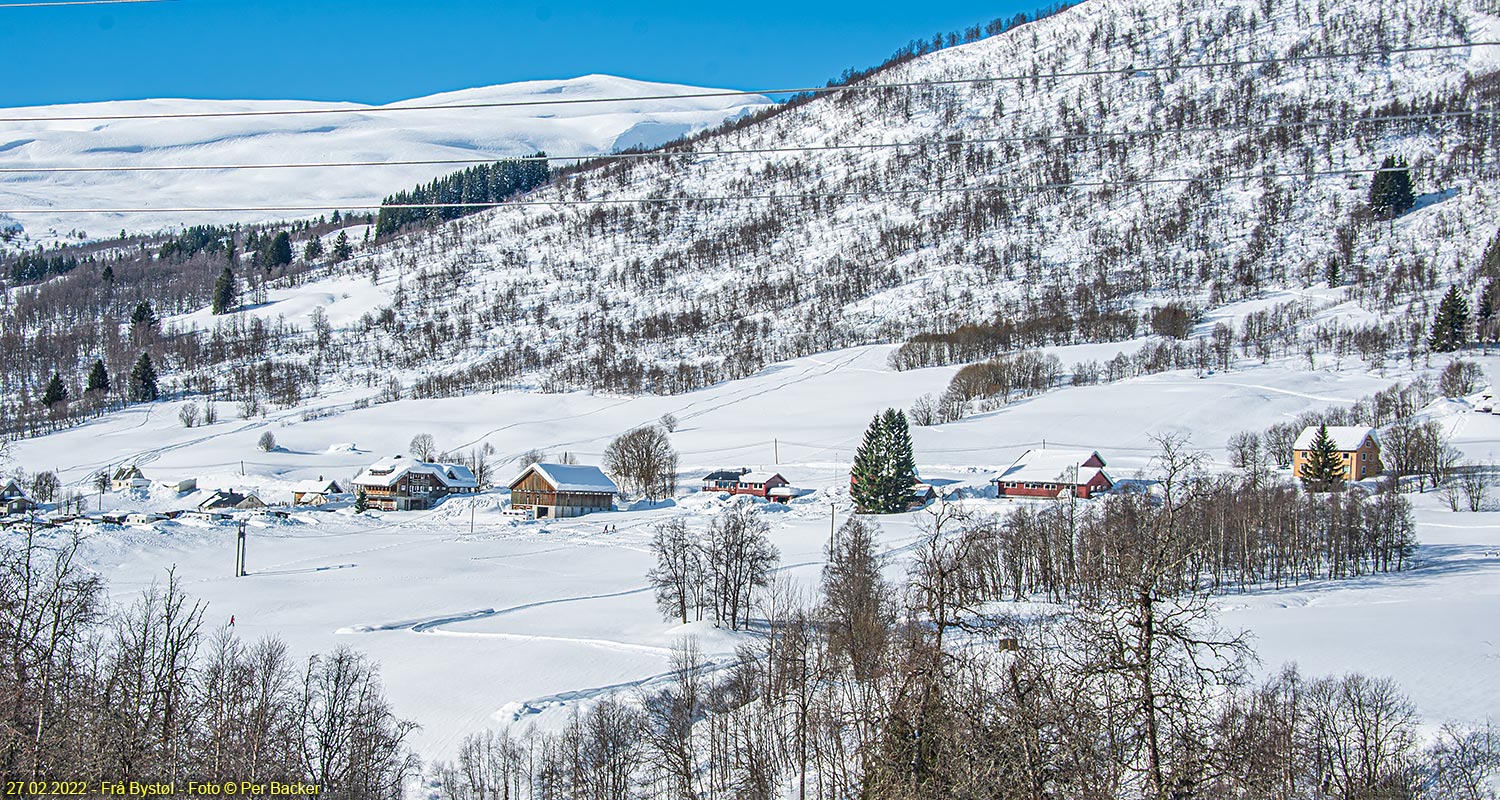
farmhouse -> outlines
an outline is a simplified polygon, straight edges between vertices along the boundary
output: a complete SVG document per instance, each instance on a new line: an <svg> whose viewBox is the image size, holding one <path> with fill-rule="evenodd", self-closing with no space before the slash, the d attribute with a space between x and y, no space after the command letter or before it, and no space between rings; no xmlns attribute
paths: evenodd
<svg viewBox="0 0 1500 800"><path fill-rule="evenodd" d="M335 496L345 494L343 489L335 480L325 480L320 477L315 480L305 480L297 484L293 490L293 505L307 505L318 506L326 504Z"/></svg>
<svg viewBox="0 0 1500 800"><path fill-rule="evenodd" d="M201 512L224 511L231 509L248 510L264 509L267 505L254 494L243 494L232 491L216 490L198 505L197 510Z"/></svg>
<svg viewBox="0 0 1500 800"><path fill-rule="evenodd" d="M175 492L179 494L186 494L197 490L197 481L194 477L184 479L163 481L159 483L160 487L166 490Z"/></svg>
<svg viewBox="0 0 1500 800"><path fill-rule="evenodd" d="M756 472L747 472L740 476L739 482L732 492L736 494L746 494L763 498L769 497L772 491L790 485L786 479L778 473L758 471Z"/></svg>
<svg viewBox="0 0 1500 800"><path fill-rule="evenodd" d="M354 492L363 492L370 507L388 511L425 510L436 500L450 494L471 494L477 491L478 483L473 473L467 467L457 464L431 463L396 455L368 467L353 480Z"/></svg>
<svg viewBox="0 0 1500 800"><path fill-rule="evenodd" d="M740 469L716 470L703 477L702 482L702 492L733 492L738 484L741 476L751 471L747 468Z"/></svg>
<svg viewBox="0 0 1500 800"><path fill-rule="evenodd" d="M597 467L593 466L533 463L509 484L512 510L528 512L535 519L574 517L597 511L610 510L619 487Z"/></svg>
<svg viewBox="0 0 1500 800"><path fill-rule="evenodd" d="M1032 449L1027 451L1010 466L990 481L996 485L998 495L1004 497L1058 497L1070 492L1080 498L1088 498L1097 493L1107 491L1113 487L1113 482L1104 471L1105 463L1097 451L1085 451L1042 449Z"/></svg>
<svg viewBox="0 0 1500 800"><path fill-rule="evenodd" d="M1374 428L1354 426L1328 426L1327 431L1339 454L1345 480L1360 480L1380 474L1382 470L1379 446ZM1304 429L1295 441L1293 448L1293 475L1302 475L1303 466L1308 461L1320 428L1312 426Z"/></svg>
<svg viewBox="0 0 1500 800"><path fill-rule="evenodd" d="M118 491L134 488L145 488L150 486L150 482L135 465L126 465L116 469L111 478L111 486L113 490Z"/></svg>
<svg viewBox="0 0 1500 800"><path fill-rule="evenodd" d="M0 485L0 515L23 513L34 509L36 505L29 497L16 480L12 478Z"/></svg>

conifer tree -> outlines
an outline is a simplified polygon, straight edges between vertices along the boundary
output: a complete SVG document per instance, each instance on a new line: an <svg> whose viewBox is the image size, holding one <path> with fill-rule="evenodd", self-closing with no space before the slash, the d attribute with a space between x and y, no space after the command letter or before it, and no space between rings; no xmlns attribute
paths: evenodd
<svg viewBox="0 0 1500 800"><path fill-rule="evenodd" d="M315 236L308 241L304 248L303 257L306 262L313 262L321 258L324 254L324 249L321 238Z"/></svg>
<svg viewBox="0 0 1500 800"><path fill-rule="evenodd" d="M332 251L332 257L334 262L339 263L346 261L352 256L352 248L346 231L340 231L335 240Z"/></svg>
<svg viewBox="0 0 1500 800"><path fill-rule="evenodd" d="M157 375L152 361L147 353L142 353L131 372L129 392L130 399L135 402L152 402L158 399L159 393L157 382Z"/></svg>
<svg viewBox="0 0 1500 800"><path fill-rule="evenodd" d="M139 326L144 325L148 327L154 327L158 324L158 319L148 301L140 301L131 314L130 321L133 326Z"/></svg>
<svg viewBox="0 0 1500 800"><path fill-rule="evenodd" d="M110 388L110 382L106 368L101 359L96 359L90 369L86 384L86 391L90 393L98 391L108 392Z"/></svg>
<svg viewBox="0 0 1500 800"><path fill-rule="evenodd" d="M62 380L59 373L54 373L45 390L42 399L42 404L46 407L50 408L56 404L66 401L68 397L67 389Z"/></svg>
<svg viewBox="0 0 1500 800"><path fill-rule="evenodd" d="M1369 197L1369 205L1374 212L1383 216L1398 216L1413 207L1415 202L1410 174L1406 161L1393 156L1387 156L1373 177Z"/></svg>
<svg viewBox="0 0 1500 800"><path fill-rule="evenodd" d="M359 488L353 507L353 510L357 513L361 513L367 510L369 506L367 494L363 488Z"/></svg>
<svg viewBox="0 0 1500 800"><path fill-rule="evenodd" d="M1319 428L1308 455L1302 466L1299 477L1308 491L1332 491L1342 488L1345 478L1345 470L1337 448L1327 430L1327 424L1322 424Z"/></svg>
<svg viewBox="0 0 1500 800"><path fill-rule="evenodd" d="M877 415L872 420L856 453L851 470L851 495L857 508L868 513L879 513L883 511L882 483L880 477L887 459L887 442L881 415Z"/></svg>
<svg viewBox="0 0 1500 800"><path fill-rule="evenodd" d="M285 231L279 231L270 241L265 261L267 267L281 266L290 264L292 260L292 251L289 233Z"/></svg>
<svg viewBox="0 0 1500 800"><path fill-rule="evenodd" d="M858 508L867 513L893 513L905 510L915 475L915 466L908 425L904 412L889 408L884 414L874 417L856 454L851 471L851 494Z"/></svg>
<svg viewBox="0 0 1500 800"><path fill-rule="evenodd" d="M115 275L111 265L106 265L101 274L101 279L108 284L112 284L115 280Z"/></svg>
<svg viewBox="0 0 1500 800"><path fill-rule="evenodd" d="M1451 286L1441 301L1434 320L1429 342L1430 349L1435 352L1452 352L1464 346L1468 340L1470 312L1468 303L1456 286Z"/></svg>
<svg viewBox="0 0 1500 800"><path fill-rule="evenodd" d="M225 268L218 278L213 292L211 309L213 314L217 315L232 312L237 306L238 289L233 271L229 267Z"/></svg>

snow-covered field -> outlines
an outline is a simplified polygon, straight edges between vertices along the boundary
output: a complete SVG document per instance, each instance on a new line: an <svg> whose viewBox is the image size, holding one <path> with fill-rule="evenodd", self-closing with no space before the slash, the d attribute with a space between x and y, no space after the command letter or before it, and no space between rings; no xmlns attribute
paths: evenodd
<svg viewBox="0 0 1500 800"><path fill-rule="evenodd" d="M88 532L86 556L123 602L174 567L217 626L234 616L241 636L284 636L300 655L350 645L378 659L397 712L424 725L413 743L427 756L445 757L463 735L487 726L557 721L569 704L647 683L665 673L670 645L686 632L698 635L709 659L727 658L735 637L698 624L680 628L658 616L645 580L652 523L676 514L702 527L724 499L692 491L697 476L713 467L770 467L811 492L784 509L768 508L786 579L815 582L831 520L847 516L847 463L872 413L942 388L952 368L893 373L884 364L889 347L875 345L776 364L755 376L683 396L633 398L515 393L350 408L304 421L302 411L185 430L170 403L131 409L86 426L18 444L16 461L33 470L58 466L65 482L82 487L99 467L135 460L151 479L198 477L201 488L252 488L268 501L288 501L292 482L320 475L344 479L380 455L403 451L412 434L429 431L446 450L493 444L502 463L531 448L570 452L594 463L612 436L671 411L682 421L672 440L682 455L684 492L673 502L562 521L521 522L503 515L503 492L449 500L430 512L352 514L349 510L299 512L290 519L251 517L247 577L233 578L233 526L188 520ZM1452 513L1434 495L1415 496L1422 548L1412 572L1224 597L1224 623L1252 631L1266 670L1297 660L1310 674L1354 670L1397 677L1430 723L1500 717L1500 513ZM1398 378L1275 362L1200 378L1181 371L1099 386L1063 389L953 424L913 431L923 475L979 511L1002 511L1011 505L984 491L990 475L1026 448L1042 444L1099 448L1117 479L1149 467L1155 433L1183 432L1221 464L1226 437L1383 388ZM1500 446L1500 417L1440 404L1444 422L1470 458L1489 459ZM890 575L903 573L905 548L921 533L924 511L881 519ZM140 490L104 495L106 507L186 507L194 498ZM1057 350L1064 360L1106 357L1127 344ZM264 454L253 445L263 431L272 430L284 449ZM500 484L517 470L501 464ZM1481 359L1493 375L1500 358Z"/></svg>
<svg viewBox="0 0 1500 800"><path fill-rule="evenodd" d="M544 151L554 155L589 155L633 147L653 147L770 103L763 97L723 97L599 103L389 111L393 108L700 94L714 90L594 75L565 80L535 81L476 88L402 101L385 106L301 101L215 101L170 99L90 103L0 110L0 151L0 170L55 167L128 168L258 164L417 161L440 159L492 159ZM381 167L251 170L0 173L0 209L57 208L224 207L294 205L366 206L392 193L464 167L460 164L394 164ZM145 232L185 223L183 214L162 212L129 214L24 214L9 218L36 240L46 241L74 230L105 238L122 229ZM30 121L47 117L274 112L294 109L326 110L334 113L297 116L258 116L112 120ZM273 212L195 215L184 224L258 221L317 215ZM0 229L10 226L0 214Z"/></svg>

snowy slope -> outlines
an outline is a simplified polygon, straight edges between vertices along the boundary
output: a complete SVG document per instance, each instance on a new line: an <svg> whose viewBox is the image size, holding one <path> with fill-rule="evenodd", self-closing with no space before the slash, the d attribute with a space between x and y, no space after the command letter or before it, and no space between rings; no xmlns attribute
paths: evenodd
<svg viewBox="0 0 1500 800"><path fill-rule="evenodd" d="M446 392L480 391L498 384L664 392L746 374L777 359L1004 318L1023 324L1041 314L1064 313L1068 323L1175 299L1209 307L1275 288L1302 289L1322 283L1328 261L1341 261L1350 295L1377 319L1424 318L1435 289L1468 280L1500 212L1500 182L1479 156L1496 123L1492 114L1378 123L1371 117L1483 109L1497 79L1494 48L1464 46L1379 59L1333 58L1283 64L1201 68L1203 64L1360 51L1374 41L1391 48L1472 43L1495 23L1475 0L1332 0L1318 5L1218 0L1089 2L1001 35L910 60L870 78L881 83L942 82L930 88L860 92L819 99L695 145L701 149L751 152L615 164L534 192L531 205L503 208L431 232L413 231L334 271L367 275L381 291L365 298L391 314L347 334L355 372L396 372L407 385L439 375ZM1418 207L1391 224L1372 224L1365 211L1371 176L1321 173L1372 169L1394 153L1414 165ZM486 359L527 348L537 353L531 362L468 371ZM1087 342L1101 335L1063 326L1046 343ZM438 343L402 335L416 329L467 331ZM293 291L325 292L348 276L334 274ZM1175 64L1184 68L1145 72L1128 66ZM427 358L435 345L448 354L441 364Z"/></svg>
<svg viewBox="0 0 1500 800"><path fill-rule="evenodd" d="M209 601L211 621L235 616L242 636L284 636L300 654L350 644L378 658L398 712L424 724L415 742L427 756L444 757L463 735L486 726L563 720L572 705L648 683L667 670L667 650L684 632L700 635L709 658L727 659L736 641L724 632L662 621L645 586L651 524L675 514L702 528L723 500L690 490L710 468L773 468L812 493L771 516L785 578L812 583L819 573L832 503L839 520L848 514L847 465L871 413L942 387L952 368L893 372L884 365L889 347L873 346L821 354L774 365L749 378L674 397L615 398L578 393L550 396L513 392L440 400L407 400L307 419L291 413L247 420L230 417L214 426L183 429L171 403L139 408L18 445L19 464L58 467L66 483L82 484L100 466L134 460L151 479L198 477L200 487L254 489L269 501L285 502L295 481L319 476L343 478L387 453L402 452L413 433L430 431L444 450L494 445L501 483L515 473L514 459L529 448L571 452L594 464L612 436L670 411L682 420L671 441L682 454L682 493L674 503L561 521L523 523L502 516L504 492L450 499L431 512L353 515L345 511L299 513L289 521L252 517L249 578L231 579L233 528L189 520L91 531L87 556L122 601L175 566L192 593ZM1252 631L1266 671L1297 660L1309 674L1355 670L1397 678L1430 724L1500 718L1500 660L1492 623L1500 613L1500 513L1449 513L1435 495L1414 495L1421 546L1413 572L1223 597L1226 624ZM1178 371L1098 386L1063 388L989 414L913 432L921 474L978 511L1004 513L1016 506L985 491L988 478L1028 446L1097 447L1118 479L1149 469L1155 434L1183 432L1222 467L1227 436L1367 395L1412 374L1397 367L1380 376L1360 367L1308 370L1294 357L1201 378ZM1464 413L1458 404L1439 404L1435 412L1470 458L1500 456L1500 415ZM925 516L919 513L881 519L890 576L905 574L905 547L919 535ZM154 490L105 494L106 507L178 509L194 499ZM1055 350L1065 362L1107 357L1109 345ZM254 443L270 429L283 449L261 453ZM1500 371L1498 355L1481 360L1491 375Z"/></svg>
<svg viewBox="0 0 1500 800"><path fill-rule="evenodd" d="M566 80L524 82L450 92L374 107L357 104L298 101L218 101L169 99L91 103L0 110L6 118L325 109L344 112L303 116L59 122L0 122L0 169L39 167L124 167L446 159L484 159L546 151L552 154L590 154L661 143L716 124L769 102L762 97L729 97L500 108L371 112L375 108L691 94L712 90L593 75ZM463 165L430 165L298 170L25 174L0 174L0 208L213 207L275 205L367 204ZM17 216L34 238L76 229L99 236L210 221L257 221L307 215L268 213L186 217L177 214Z"/></svg>

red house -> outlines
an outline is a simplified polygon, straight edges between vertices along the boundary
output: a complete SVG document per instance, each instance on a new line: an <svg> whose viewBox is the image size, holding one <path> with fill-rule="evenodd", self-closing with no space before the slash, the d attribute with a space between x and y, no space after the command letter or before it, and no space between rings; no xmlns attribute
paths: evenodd
<svg viewBox="0 0 1500 800"><path fill-rule="evenodd" d="M1059 497L1071 492L1078 497L1087 499L1094 494L1113 488L1113 482L1104 471L1105 463L1096 451L1032 449L1027 451L1002 473L990 481L997 486L998 495L1004 497Z"/></svg>
<svg viewBox="0 0 1500 800"><path fill-rule="evenodd" d="M747 472L739 476L737 484L729 491L733 494L746 494L767 499L773 489L789 486L789 482L778 473L755 471L757 472Z"/></svg>

